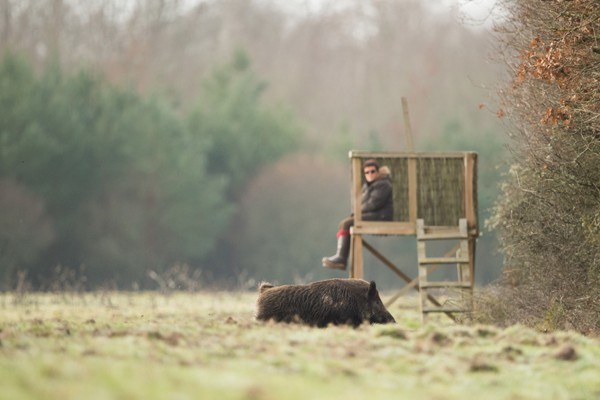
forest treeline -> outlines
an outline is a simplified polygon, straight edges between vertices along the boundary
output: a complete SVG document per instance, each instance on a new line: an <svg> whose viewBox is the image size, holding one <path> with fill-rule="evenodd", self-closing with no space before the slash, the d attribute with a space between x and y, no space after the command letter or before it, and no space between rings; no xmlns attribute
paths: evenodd
<svg viewBox="0 0 600 400"><path fill-rule="evenodd" d="M204 94L188 114L180 115L158 98L147 98L105 83L101 78L90 73L64 74L56 64L38 74L22 59L7 53L0 65L0 205L2 211L0 242L2 248L3 280L5 285L14 282L18 272L26 272L35 286L44 287L45 282L64 278L59 275L73 268L93 286L106 282L146 284L148 271L160 272L180 262L196 265L205 260L214 249L218 238L227 230L242 183L259 169L295 149L299 142L299 130L286 112L265 108L261 103L262 83L250 72L248 58L240 52L232 62L206 81Z"/></svg>
<svg viewBox="0 0 600 400"><path fill-rule="evenodd" d="M24 281L48 289L54 282L69 281L88 289L102 286L154 288L167 282L179 287L225 281L237 284L265 279L286 283L333 276L321 267L319 260L334 251L336 223L350 211L348 150L404 150L400 97L408 97L417 150L478 150L480 221L484 221L495 198L504 155L504 138L487 90L503 69L488 62L489 39L482 30L468 28L424 1L347 1L345 8L326 3L317 11L309 8L283 9L287 2L234 0L223 2L144 0L127 3L119 0L79 2L60 0L8 0L0 3L0 40L2 75L0 130L0 242L1 288L11 288ZM478 282L488 282L499 275L501 256L496 253L495 233L486 231L478 244ZM383 238L380 245L415 275L416 249L410 238L399 243ZM398 286L376 265L365 272L385 285Z"/></svg>

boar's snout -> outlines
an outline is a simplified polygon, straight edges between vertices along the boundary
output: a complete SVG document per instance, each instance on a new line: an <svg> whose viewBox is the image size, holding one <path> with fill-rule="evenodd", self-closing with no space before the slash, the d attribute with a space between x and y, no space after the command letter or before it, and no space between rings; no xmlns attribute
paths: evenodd
<svg viewBox="0 0 600 400"><path fill-rule="evenodd" d="M385 311L383 314L377 313L370 319L370 323L384 324L389 323L396 323L395 319L394 318L389 312Z"/></svg>
<svg viewBox="0 0 600 400"><path fill-rule="evenodd" d="M371 311L369 319L369 323L377 323L381 324L390 323L396 323L396 322L392 315L388 311L382 301L376 288L376 285L374 281L371 281L369 286L368 293L368 302L371 306Z"/></svg>
<svg viewBox="0 0 600 400"><path fill-rule="evenodd" d="M369 322L372 323L382 324L391 323L396 323L394 317L386 310L384 304L376 305L372 311L371 315L369 318Z"/></svg>

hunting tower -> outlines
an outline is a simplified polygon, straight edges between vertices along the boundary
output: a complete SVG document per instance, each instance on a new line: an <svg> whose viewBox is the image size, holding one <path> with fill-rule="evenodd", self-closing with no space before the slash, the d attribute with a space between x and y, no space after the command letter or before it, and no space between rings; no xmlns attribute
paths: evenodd
<svg viewBox="0 0 600 400"><path fill-rule="evenodd" d="M420 306L423 322L429 313L442 312L454 319L454 313L471 311L474 280L476 239L479 234L477 210L477 154L473 152L409 153L351 151L352 205L355 221L351 231L351 251L350 278L363 278L363 249L367 249L408 284L391 301L411 288L420 291ZM374 159L381 165L390 167L393 184L394 221L361 221L361 188L364 182L362 170L363 162L368 159ZM364 239L368 235L405 236L414 235L417 239L418 261L418 277L412 280L399 268ZM431 254L440 249L433 242L451 243L451 247L442 254ZM440 274L445 278L438 278Z"/></svg>

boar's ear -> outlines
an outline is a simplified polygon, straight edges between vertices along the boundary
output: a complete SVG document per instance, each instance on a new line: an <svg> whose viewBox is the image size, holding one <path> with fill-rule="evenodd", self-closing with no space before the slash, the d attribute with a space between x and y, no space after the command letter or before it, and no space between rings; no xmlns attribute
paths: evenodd
<svg viewBox="0 0 600 400"><path fill-rule="evenodd" d="M376 286L375 281L371 281L369 286L368 293L368 298L371 299L376 297L378 293L377 290Z"/></svg>
<svg viewBox="0 0 600 400"><path fill-rule="evenodd" d="M265 292L267 290L274 287L271 283L262 281L259 285L259 293L261 294Z"/></svg>

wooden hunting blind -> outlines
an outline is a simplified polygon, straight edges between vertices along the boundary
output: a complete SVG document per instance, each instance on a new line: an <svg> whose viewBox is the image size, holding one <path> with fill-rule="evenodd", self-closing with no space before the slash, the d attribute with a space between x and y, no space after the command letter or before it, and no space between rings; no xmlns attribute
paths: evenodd
<svg viewBox="0 0 600 400"><path fill-rule="evenodd" d="M420 291L420 305L423 321L429 312L443 312L452 318L454 312L467 312L471 310L470 300L474 283L475 242L479 234L477 211L477 154L473 152L459 152L427 153L417 152L403 153L351 151L352 205L355 221L351 231L352 239L350 271L350 278L363 278L363 247L368 250L408 284L390 302L411 288ZM361 216L361 189L364 182L363 163L368 159L375 159L379 164L390 168L393 185L394 216L393 221L362 221ZM405 236L412 235L417 236L418 264L418 277L411 280L405 273L364 239L365 235ZM433 241L453 242L454 246L441 256L428 255L426 246ZM432 280L433 271L455 267L456 279ZM460 293L461 300L457 301L448 295L450 291ZM445 300L441 302L432 294L441 291Z"/></svg>

